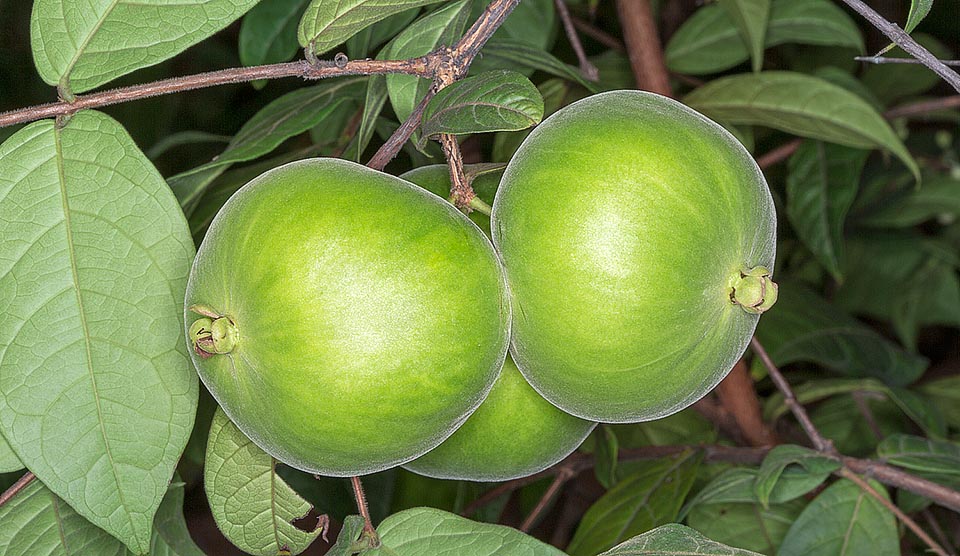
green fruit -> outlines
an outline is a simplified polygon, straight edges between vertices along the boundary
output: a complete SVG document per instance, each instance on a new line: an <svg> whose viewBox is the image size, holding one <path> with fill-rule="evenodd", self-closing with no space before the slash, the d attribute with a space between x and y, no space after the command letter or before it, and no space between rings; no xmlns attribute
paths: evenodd
<svg viewBox="0 0 960 556"><path fill-rule="evenodd" d="M477 481L503 481L530 475L554 465L578 447L594 428L595 423L577 418L558 409L543 398L527 383L509 356L504 363L503 370L487 398L456 432L439 446L421 457L405 465L407 469L419 474L437 478Z"/></svg>
<svg viewBox="0 0 960 556"><path fill-rule="evenodd" d="M505 164L470 164L464 166L464 172L474 192L479 199L488 205L492 204ZM443 198L449 198L451 186L450 171L449 166L445 164L438 164L418 167L403 174L400 177L418 185ZM490 216L474 209L468 216L475 223L488 235L490 234Z"/></svg>
<svg viewBox="0 0 960 556"><path fill-rule="evenodd" d="M473 224L445 201L401 179L333 158L295 162L265 173L237 192L217 215L201 245L188 282L185 319L191 333L192 358L204 383L232 420L254 442L277 459L300 470L332 476L350 476L378 471L416 458L440 443L479 405L497 378L507 347L510 314L502 270L491 244Z"/></svg>
<svg viewBox="0 0 960 556"><path fill-rule="evenodd" d="M637 91L616 91L596 95L565 107L538 126L524 142L505 170L492 211L493 236L504 263L514 303L512 352L521 371L535 389L561 409L585 419L606 422L634 422L661 418L688 406L712 389L727 373L746 348L761 313L771 305L776 291L766 269L773 269L776 225L773 201L760 171L748 152L722 127L672 99ZM758 299L761 290L771 295Z"/></svg>

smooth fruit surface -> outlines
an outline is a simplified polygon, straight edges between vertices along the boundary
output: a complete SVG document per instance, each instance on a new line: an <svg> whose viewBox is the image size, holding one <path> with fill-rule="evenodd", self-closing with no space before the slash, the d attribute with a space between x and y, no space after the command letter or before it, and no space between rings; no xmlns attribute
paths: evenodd
<svg viewBox="0 0 960 556"><path fill-rule="evenodd" d="M488 205L493 203L494 198L504 166L503 164L472 164L464 166L464 173L477 197ZM399 176L418 185L443 198L449 198L451 186L450 170L448 165L444 164L417 167ZM490 235L490 216L474 209L468 216L475 223L488 235Z"/></svg>
<svg viewBox="0 0 960 556"><path fill-rule="evenodd" d="M548 402L527 383L509 356L505 362L501 374L486 399L456 432L435 449L405 465L407 469L419 474L437 478L477 481L504 481L533 474L549 467L563 459L580 445L596 424L565 413Z"/></svg>
<svg viewBox="0 0 960 556"><path fill-rule="evenodd" d="M773 202L763 177L749 153L719 125L672 99L637 91L616 91L596 95L569 105L548 118L531 133L507 167L496 196L492 215L493 237L504 262L514 304L512 352L523 375L546 398L563 410L586 419L607 422L634 422L660 418L688 406L714 387L727 373L745 349L761 313L773 303L768 299L740 300L733 287L742 284L776 295L767 269L773 269L776 225Z"/></svg>
<svg viewBox="0 0 960 556"><path fill-rule="evenodd" d="M492 246L481 231L448 203L404 180L338 159L315 159L291 163L263 174L238 191L215 218L199 250L188 284L185 319L191 332L192 358L204 383L237 426L258 445L279 460L301 470L333 477L371 473L413 459L439 444L480 404L498 375L506 351L510 316L503 272Z"/></svg>

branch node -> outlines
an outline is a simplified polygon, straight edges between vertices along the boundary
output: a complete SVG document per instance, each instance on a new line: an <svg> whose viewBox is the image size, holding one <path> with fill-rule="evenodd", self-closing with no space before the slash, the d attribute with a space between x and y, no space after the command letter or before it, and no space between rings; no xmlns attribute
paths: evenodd
<svg viewBox="0 0 960 556"><path fill-rule="evenodd" d="M334 63L338 68L343 69L346 67L349 60L348 56L342 52L338 52L334 58Z"/></svg>

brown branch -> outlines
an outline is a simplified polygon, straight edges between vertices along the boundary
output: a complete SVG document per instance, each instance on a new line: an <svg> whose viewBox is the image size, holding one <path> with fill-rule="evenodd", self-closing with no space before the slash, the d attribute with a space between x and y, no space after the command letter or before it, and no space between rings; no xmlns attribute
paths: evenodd
<svg viewBox="0 0 960 556"><path fill-rule="evenodd" d="M535 507L523 522L519 528L519 530L525 533L529 532L563 486L571 479L576 476L575 472L568 468L562 468L556 475L554 480L542 496Z"/></svg>
<svg viewBox="0 0 960 556"><path fill-rule="evenodd" d="M625 52L626 48L617 38L594 26L576 17L570 17L575 28L580 32L592 38L602 45L620 52Z"/></svg>
<svg viewBox="0 0 960 556"><path fill-rule="evenodd" d="M31 483L36 477L33 473L28 471L10 487L0 495L0 507L1 507L8 502Z"/></svg>
<svg viewBox="0 0 960 556"><path fill-rule="evenodd" d="M0 127L15 125L45 118L72 114L80 110L101 107L146 98L220 85L241 83L263 79L273 79L287 77L298 77L312 80L339 76L401 73L426 77L431 77L435 74L436 54L431 54L424 57L402 60L381 61L377 60L337 61L319 61L313 64L304 60L284 63L241 68L234 68L169 79L78 96L71 102L64 101L14 110L0 114Z"/></svg>
<svg viewBox="0 0 960 556"><path fill-rule="evenodd" d="M839 471L841 476L855 483L858 487L876 500L887 509L891 512L923 541L931 550L939 556L948 556L944 549L935 541L912 519L901 510L886 497L877 492L870 484L858 475L847 469L843 468Z"/></svg>
<svg viewBox="0 0 960 556"><path fill-rule="evenodd" d="M649 0L617 0L617 6L628 54L637 83L638 88L667 96L673 96L657 30Z"/></svg>
<svg viewBox="0 0 960 556"><path fill-rule="evenodd" d="M876 56L858 56L854 58L856 61L880 65L881 64L912 64L916 65L923 64L923 62L915 58L903 58ZM938 60L946 66L960 66L960 60Z"/></svg>
<svg viewBox="0 0 960 556"><path fill-rule="evenodd" d="M902 105L888 110L884 115L889 118L905 117L924 114L941 110L955 108L960 108L960 95L955 95L936 99L916 102Z"/></svg>
<svg viewBox="0 0 960 556"><path fill-rule="evenodd" d="M379 546L379 538L375 529L372 523L363 487L359 477L354 476L350 478L357 507L364 521L364 533L366 537L372 541L374 546Z"/></svg>
<svg viewBox="0 0 960 556"><path fill-rule="evenodd" d="M464 173L462 155L456 137L451 134L440 134L440 142L448 163L451 180L450 199L453 204L462 211L470 212L470 204L475 194Z"/></svg>
<svg viewBox="0 0 960 556"><path fill-rule="evenodd" d="M936 518L927 506L920 512L935 535L938 541L947 552L948 556L956 556L956 552L951 546L951 542L944 532Z"/></svg>
<svg viewBox="0 0 960 556"><path fill-rule="evenodd" d="M572 21L571 16L566 4L565 0L555 0L555 6L571 46L578 58L580 71L586 79L596 82L599 78L599 70L587 57L576 29Z"/></svg>
<svg viewBox="0 0 960 556"><path fill-rule="evenodd" d="M763 171L787 159L799 148L802 143L802 139L798 138L790 141L760 156L756 160L758 165Z"/></svg>
<svg viewBox="0 0 960 556"><path fill-rule="evenodd" d="M885 19L861 0L841 0L848 6L860 14L871 24L904 50L938 75L960 93L960 74L953 70L917 42L897 25Z"/></svg>
<svg viewBox="0 0 960 556"><path fill-rule="evenodd" d="M715 391L722 405L730 412L745 440L752 446L765 446L777 444L777 439L772 429L763 421L760 404L753 382L746 364L742 358L734 366L730 373L720 382Z"/></svg>
<svg viewBox="0 0 960 556"><path fill-rule="evenodd" d="M886 485L900 488L929 499L941 506L948 508L956 512L960 512L960 492L928 480L916 476L899 469L874 460L853 458L841 456L840 460L845 467L861 475L873 478Z"/></svg>

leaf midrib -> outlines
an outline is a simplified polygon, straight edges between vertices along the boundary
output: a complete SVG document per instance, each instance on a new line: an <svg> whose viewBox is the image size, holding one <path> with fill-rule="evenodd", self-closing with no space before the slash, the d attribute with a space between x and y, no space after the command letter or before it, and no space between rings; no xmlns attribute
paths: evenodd
<svg viewBox="0 0 960 556"><path fill-rule="evenodd" d="M110 4L79 46L70 61L67 65L60 79L60 83L66 86L65 88L69 91L70 75L86 48L115 8L120 4L122 0L113 0ZM66 26L66 17L64 17L65 28ZM59 153L59 138L58 140L58 155Z"/></svg>

